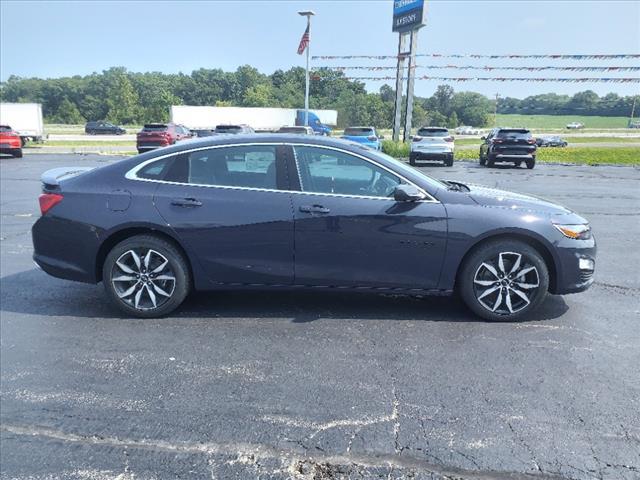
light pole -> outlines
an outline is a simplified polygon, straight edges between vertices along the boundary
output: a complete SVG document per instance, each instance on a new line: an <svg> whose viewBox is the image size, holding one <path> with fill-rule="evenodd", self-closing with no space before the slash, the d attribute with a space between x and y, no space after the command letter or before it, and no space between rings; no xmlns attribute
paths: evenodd
<svg viewBox="0 0 640 480"><path fill-rule="evenodd" d="M305 126L308 126L309 108L309 64L310 52L310 22L311 16L316 14L312 11L298 11L298 14L307 18L307 25L306 34L308 39L308 43L306 47L306 64L305 87Z"/></svg>

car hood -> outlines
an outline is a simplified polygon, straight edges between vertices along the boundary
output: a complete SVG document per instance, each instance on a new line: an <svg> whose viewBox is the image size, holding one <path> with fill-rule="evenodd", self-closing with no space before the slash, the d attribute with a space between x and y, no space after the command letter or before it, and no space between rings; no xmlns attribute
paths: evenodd
<svg viewBox="0 0 640 480"><path fill-rule="evenodd" d="M464 184L471 190L467 193L475 202L481 205L489 207L498 207L513 210L517 210L546 215L561 215L574 214L574 212L567 208L549 201L536 197L474 184Z"/></svg>

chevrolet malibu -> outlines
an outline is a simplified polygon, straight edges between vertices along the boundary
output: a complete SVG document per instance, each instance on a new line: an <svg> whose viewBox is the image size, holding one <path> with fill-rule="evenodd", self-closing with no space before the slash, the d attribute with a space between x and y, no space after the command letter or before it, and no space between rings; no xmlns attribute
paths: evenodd
<svg viewBox="0 0 640 480"><path fill-rule="evenodd" d="M44 271L56 277L88 283L103 283L108 298L127 315L142 317L164 316L178 307L191 290L252 289L299 289L384 292L425 295L449 295L456 292L474 313L487 320L510 321L529 316L549 293L564 294L583 291L591 285L597 249L588 222L571 210L538 198L454 181L438 181L380 152L350 142L315 136L259 134L209 137L156 150L98 168L59 168L43 173L43 192L39 199L42 215L33 226L34 260Z"/></svg>

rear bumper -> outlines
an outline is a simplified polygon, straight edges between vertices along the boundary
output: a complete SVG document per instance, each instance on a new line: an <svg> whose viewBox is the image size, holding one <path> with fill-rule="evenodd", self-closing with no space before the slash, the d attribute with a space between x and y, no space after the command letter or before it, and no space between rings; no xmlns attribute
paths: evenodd
<svg viewBox="0 0 640 480"><path fill-rule="evenodd" d="M534 158L535 157L531 154L497 154L492 157L499 161L502 160L506 161L521 160L525 160L529 159L530 160Z"/></svg>
<svg viewBox="0 0 640 480"><path fill-rule="evenodd" d="M3 152L9 152L22 149L22 145L20 140L13 142L4 142L0 143L0 151Z"/></svg>

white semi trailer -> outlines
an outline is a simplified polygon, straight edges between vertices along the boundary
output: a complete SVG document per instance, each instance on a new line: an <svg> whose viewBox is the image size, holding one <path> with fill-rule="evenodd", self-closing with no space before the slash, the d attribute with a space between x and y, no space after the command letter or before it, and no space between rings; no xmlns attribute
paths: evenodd
<svg viewBox="0 0 640 480"><path fill-rule="evenodd" d="M42 112L42 105L37 103L0 103L0 124L9 126L20 135L23 145L29 140L40 142L45 138L43 117Z"/></svg>
<svg viewBox="0 0 640 480"><path fill-rule="evenodd" d="M238 124L247 124L257 131L277 131L281 126L304 125L305 110L299 109L244 107L230 107L190 106L180 105L171 107L171 122L184 125L192 129L212 129L219 125ZM337 110L310 110L308 124L316 134L328 135L331 131L330 126L337 125Z"/></svg>

